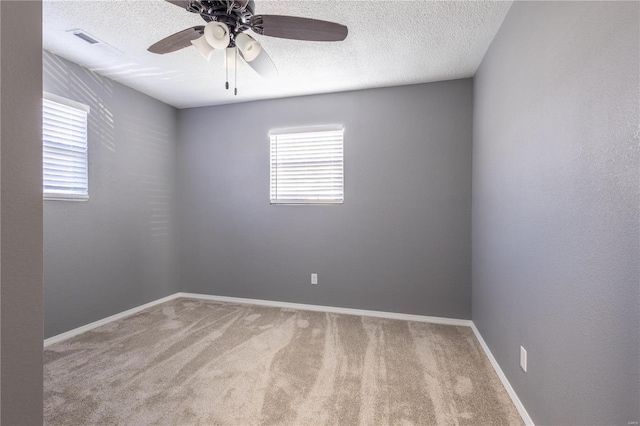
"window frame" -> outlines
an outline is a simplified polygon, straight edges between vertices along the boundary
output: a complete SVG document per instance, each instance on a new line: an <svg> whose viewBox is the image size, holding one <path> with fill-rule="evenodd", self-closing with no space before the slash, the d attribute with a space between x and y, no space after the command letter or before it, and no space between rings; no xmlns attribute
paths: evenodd
<svg viewBox="0 0 640 426"><path fill-rule="evenodd" d="M43 118L42 127L43 132L41 141L43 152L42 177L43 201L89 201L89 158L88 154L89 146L89 119L90 108L88 105L44 91L43 94L42 114ZM54 103L86 113L85 129L86 133L85 141L85 150L84 154L86 159L86 176L87 184L86 193L58 192L47 191L45 186L44 177L45 158L44 150L45 146L44 131L44 100Z"/></svg>
<svg viewBox="0 0 640 426"><path fill-rule="evenodd" d="M273 129L268 132L269 140L269 195L270 205L295 206L319 205L332 206L339 206L344 204L345 192L345 162L344 149L345 125L326 125L324 126L311 126L291 128L285 128ZM342 198L333 200L296 199L292 200L280 200L276 198L272 198L272 189L274 185L273 178L273 166L274 162L272 157L273 149L273 137L295 134L307 134L326 132L337 132L341 132L341 152L342 156L341 161L341 180L342 184L341 189Z"/></svg>

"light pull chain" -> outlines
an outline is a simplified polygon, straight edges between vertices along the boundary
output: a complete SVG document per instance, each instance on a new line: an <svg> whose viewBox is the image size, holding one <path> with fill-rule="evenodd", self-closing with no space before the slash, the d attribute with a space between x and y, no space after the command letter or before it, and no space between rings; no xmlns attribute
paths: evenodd
<svg viewBox="0 0 640 426"><path fill-rule="evenodd" d="M227 61L228 57L226 53L227 51L225 50L225 62L226 74L226 78L225 87L227 91L229 88L229 79L228 74L229 68L228 59Z"/></svg>
<svg viewBox="0 0 640 426"><path fill-rule="evenodd" d="M237 58L238 60L238 49L237 47L234 49L235 53L235 72L234 91L234 96L237 96L238 91L237 90L237 77L238 63Z"/></svg>

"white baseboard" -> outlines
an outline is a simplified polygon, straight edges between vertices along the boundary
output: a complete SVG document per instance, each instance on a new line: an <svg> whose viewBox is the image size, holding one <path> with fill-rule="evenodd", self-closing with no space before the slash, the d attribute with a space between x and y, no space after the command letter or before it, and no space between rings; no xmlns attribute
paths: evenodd
<svg viewBox="0 0 640 426"><path fill-rule="evenodd" d="M63 341L101 326L114 321L130 316L143 310L168 301L175 299L179 297L179 292L171 295L145 304L94 322L49 338L44 340L44 347Z"/></svg>
<svg viewBox="0 0 640 426"><path fill-rule="evenodd" d="M488 346L482 337L476 326L472 323L471 327L476 337L483 349L497 374L524 422L528 426L534 426L534 423L513 388L510 384L506 376L499 365L497 361L492 354Z"/></svg>
<svg viewBox="0 0 640 426"><path fill-rule="evenodd" d="M187 293L178 293L180 297L215 301L232 303L256 305L304 310L371 317L403 320L441 324L457 326L465 326L470 327L472 324L471 320L456 319L408 314L387 312L335 307L329 306L303 304L268 300L254 299Z"/></svg>
<svg viewBox="0 0 640 426"><path fill-rule="evenodd" d="M459 326L471 326L471 320L465 320L407 314L334 307L329 306L313 305L274 301L209 295L178 292L174 294L125 311L60 334L44 340L44 347L59 342L63 341L111 322L127 317L143 310L154 306L180 297L233 303L246 304L305 310L374 317L441 324Z"/></svg>

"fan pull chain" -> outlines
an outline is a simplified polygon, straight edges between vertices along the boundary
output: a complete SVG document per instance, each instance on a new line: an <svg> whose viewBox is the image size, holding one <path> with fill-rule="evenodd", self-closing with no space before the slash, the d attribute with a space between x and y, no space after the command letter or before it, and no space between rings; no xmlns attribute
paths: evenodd
<svg viewBox="0 0 640 426"><path fill-rule="evenodd" d="M234 92L234 96L237 96L237 79L238 61L237 62L238 54L238 49L237 47L234 49L235 53L235 71Z"/></svg>
<svg viewBox="0 0 640 426"><path fill-rule="evenodd" d="M226 75L226 79L225 86L226 90L229 90L229 79L228 74L229 66L226 53L226 49L225 51L225 63Z"/></svg>

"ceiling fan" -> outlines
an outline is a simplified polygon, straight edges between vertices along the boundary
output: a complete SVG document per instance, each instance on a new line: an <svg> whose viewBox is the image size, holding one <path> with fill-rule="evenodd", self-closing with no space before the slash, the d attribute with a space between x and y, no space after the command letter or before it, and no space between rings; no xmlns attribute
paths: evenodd
<svg viewBox="0 0 640 426"><path fill-rule="evenodd" d="M300 17L276 15L255 15L255 0L165 0L190 12L199 14L207 24L192 27L173 34L157 42L148 48L150 52L158 54L167 54L193 45L208 61L214 49L226 49L227 75L230 59L235 59L237 65L238 55L259 74L267 78L277 75L277 69L269 56L264 50L259 42L245 32L249 30L261 35L295 40L318 41L343 41L349 32L347 27L337 23ZM227 80L226 89L230 88Z"/></svg>

